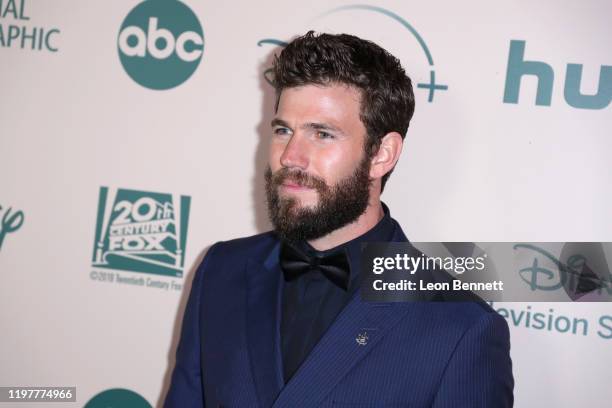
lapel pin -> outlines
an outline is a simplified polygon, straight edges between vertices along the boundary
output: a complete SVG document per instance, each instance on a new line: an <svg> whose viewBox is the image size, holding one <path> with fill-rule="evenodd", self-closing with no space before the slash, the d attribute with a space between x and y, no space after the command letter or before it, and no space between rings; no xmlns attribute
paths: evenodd
<svg viewBox="0 0 612 408"><path fill-rule="evenodd" d="M356 340L357 344L361 346L365 346L367 343L369 338L367 332L366 332L358 334L358 335L355 340Z"/></svg>

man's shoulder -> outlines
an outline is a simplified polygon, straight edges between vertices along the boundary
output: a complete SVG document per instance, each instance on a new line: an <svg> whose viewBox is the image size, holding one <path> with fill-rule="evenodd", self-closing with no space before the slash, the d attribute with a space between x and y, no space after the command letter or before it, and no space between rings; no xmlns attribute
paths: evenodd
<svg viewBox="0 0 612 408"><path fill-rule="evenodd" d="M224 241L220 241L214 244L209 252L214 255L215 258L220 257L227 259L243 259L246 257L263 262L265 259L279 242L277 235L272 231L268 231L260 234Z"/></svg>
<svg viewBox="0 0 612 408"><path fill-rule="evenodd" d="M454 310L454 313L451 313L451 319L461 321L465 323L471 324L492 315L497 315L496 311L486 302L474 296L474 298L470 300L466 299L462 301L444 301L439 303L447 303L448 307Z"/></svg>
<svg viewBox="0 0 612 408"><path fill-rule="evenodd" d="M504 332L508 332L508 326L506 320L500 315L487 303L479 299L469 301L443 301L425 302L423 311L430 324L439 325L441 330L446 333L455 333L460 336L467 331L476 328L489 326L494 327ZM500 331L498 334L503 335Z"/></svg>

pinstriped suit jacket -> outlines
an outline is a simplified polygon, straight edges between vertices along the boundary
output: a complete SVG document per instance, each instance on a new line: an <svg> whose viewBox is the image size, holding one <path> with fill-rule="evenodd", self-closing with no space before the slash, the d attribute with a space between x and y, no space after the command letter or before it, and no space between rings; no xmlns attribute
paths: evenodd
<svg viewBox="0 0 612 408"><path fill-rule="evenodd" d="M171 408L208 407L283 408L306 407L369 407L500 408L513 406L513 384L508 327L505 320L483 302L430 302L374 303L363 302L358 293L351 299L289 382L284 385L279 334L282 285L282 274L278 264L279 242L272 232L216 244L209 251L196 273L184 317L181 337L176 356L176 364L164 406ZM397 222L393 241L402 242L407 240ZM356 337L367 332L367 342L357 342Z"/></svg>

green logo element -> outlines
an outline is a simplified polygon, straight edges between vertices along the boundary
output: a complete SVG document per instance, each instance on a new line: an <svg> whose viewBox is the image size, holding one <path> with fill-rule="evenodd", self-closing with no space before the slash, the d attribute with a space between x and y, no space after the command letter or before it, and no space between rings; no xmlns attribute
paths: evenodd
<svg viewBox="0 0 612 408"><path fill-rule="evenodd" d="M520 40L510 40L510 46L503 102L517 104L521 87L521 79L525 76L535 76L537 83L535 104L539 106L551 106L553 91L554 70L552 66L542 61L532 60L525 60L526 41ZM583 64L570 64L566 66L564 97L568 105L575 108L588 109L605 109L612 101L612 66L606 65L601 65L597 93L588 95L581 92Z"/></svg>
<svg viewBox="0 0 612 408"><path fill-rule="evenodd" d="M178 195L101 187L99 198L98 213L92 266L106 268L178 277L182 277L190 206L190 197Z"/></svg>
<svg viewBox="0 0 612 408"><path fill-rule="evenodd" d="M88 401L84 408L151 408L152 406L140 395L130 390L117 388L115 389L109 389L98 394Z"/></svg>
<svg viewBox="0 0 612 408"><path fill-rule="evenodd" d="M25 217L22 211L17 211L13 213L10 206L4 213L0 221L0 250L2 247L2 245L7 234L17 231L22 225L24 221ZM0 210L2 210L2 206L0 206Z"/></svg>
<svg viewBox="0 0 612 408"><path fill-rule="evenodd" d="M430 68L430 78L429 82L417 84L417 88L427 89L428 93L428 102L433 102L435 91L448 91L448 85L442 84L436 81L436 74L434 66L434 61L431 53L428 47L422 37L412 25L402 17L392 11L376 6L359 4L340 6L318 16L319 18L340 12L358 10L381 14L390 18L404 27L416 40L422 48ZM270 45L285 47L288 43L281 40L271 38L267 38L259 41L256 45L261 46L265 44L272 44ZM264 73L264 79L272 85L272 69L267 69Z"/></svg>
<svg viewBox="0 0 612 408"><path fill-rule="evenodd" d="M156 90L165 90L178 86L187 80L196 70L200 62L204 48L204 35L202 27L197 17L189 7L177 0L146 0L132 9L123 22L118 37L118 49L120 60L127 74L136 82L144 87Z"/></svg>

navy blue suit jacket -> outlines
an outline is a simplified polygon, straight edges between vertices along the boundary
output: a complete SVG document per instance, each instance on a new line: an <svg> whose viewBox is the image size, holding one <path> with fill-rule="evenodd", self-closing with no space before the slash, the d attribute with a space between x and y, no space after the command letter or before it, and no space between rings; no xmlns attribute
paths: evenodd
<svg viewBox="0 0 612 408"><path fill-rule="evenodd" d="M282 275L278 259L280 243L272 232L221 243L212 246L196 272L185 314L170 387L165 403L165 407L260 407L288 408L303 407L450 407L454 408L509 407L513 405L513 380L510 356L509 332L506 320L482 302L424 302L370 303L362 301L357 291L288 383L284 384L280 346ZM408 241L398 224L392 241ZM358 335L367 334L367 341L357 342Z"/></svg>

